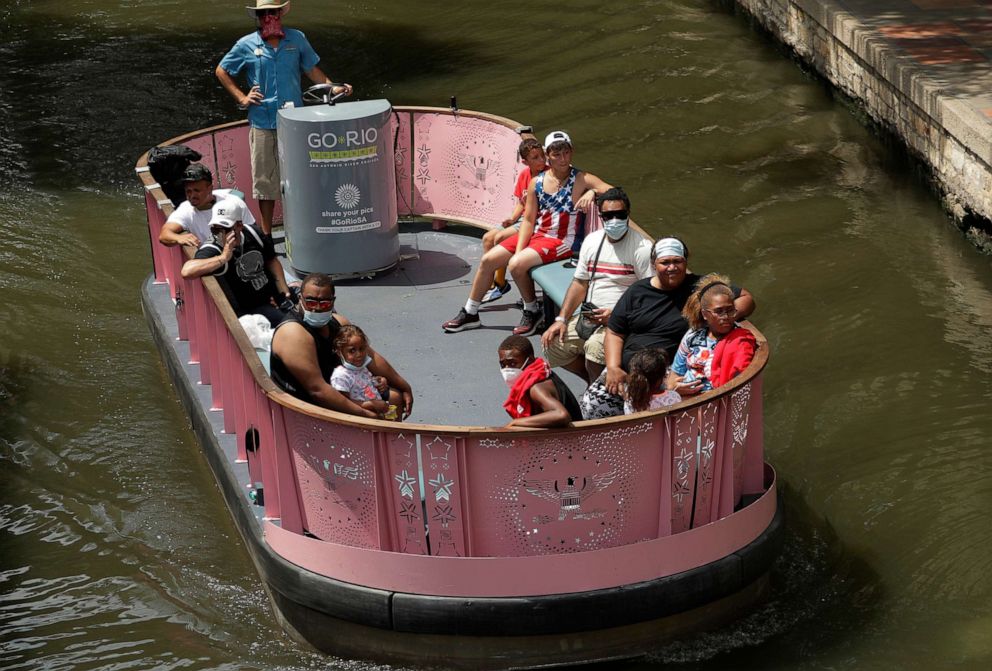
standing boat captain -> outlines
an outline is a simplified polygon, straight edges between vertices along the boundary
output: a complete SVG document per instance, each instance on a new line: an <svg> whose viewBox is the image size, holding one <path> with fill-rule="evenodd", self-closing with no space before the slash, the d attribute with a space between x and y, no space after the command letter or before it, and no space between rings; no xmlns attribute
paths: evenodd
<svg viewBox="0 0 992 671"><path fill-rule="evenodd" d="M302 106L300 71L316 84L330 84L334 94L345 92L350 95L353 88L348 84L335 84L318 66L320 59L301 31L282 27L281 19L290 9L290 1L255 0L254 6L245 7L256 22L257 29L237 41L215 69L217 78L242 109L247 109L250 127L249 140L253 181L253 196L259 203L261 229L270 235L275 203L281 196L276 134L277 110L288 105ZM244 71L250 90L244 94L234 78Z"/></svg>

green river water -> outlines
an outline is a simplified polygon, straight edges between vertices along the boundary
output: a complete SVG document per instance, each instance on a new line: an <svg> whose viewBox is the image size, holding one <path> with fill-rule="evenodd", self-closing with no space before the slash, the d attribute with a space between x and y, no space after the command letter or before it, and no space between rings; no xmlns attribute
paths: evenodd
<svg viewBox="0 0 992 671"><path fill-rule="evenodd" d="M956 232L903 153L867 131L853 113L725 4L711 0L635 0L619 3L345 1L297 0L286 24L306 31L332 77L354 83L358 97L443 106L456 94L461 107L504 115L544 131L564 127L576 141L575 163L630 191L635 219L653 233L674 231L689 241L696 270L720 269L753 292L759 305L753 318L773 346L765 386L766 455L779 471L789 532L768 603L737 624L657 651L634 669L992 669L992 416L992 266ZM250 25L239 0L6 0L0 7L0 579L0 669L380 669L305 652L282 635L171 387L139 310L138 287L150 268L143 201L131 168L141 151L174 135L241 116L211 75L216 62Z"/></svg>

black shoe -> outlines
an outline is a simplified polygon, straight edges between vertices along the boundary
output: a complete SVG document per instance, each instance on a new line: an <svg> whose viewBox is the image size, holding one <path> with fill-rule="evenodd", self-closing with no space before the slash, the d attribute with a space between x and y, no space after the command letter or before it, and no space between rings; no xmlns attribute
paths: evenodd
<svg viewBox="0 0 992 671"><path fill-rule="evenodd" d="M469 315L463 307L459 312L456 317L444 323L442 327L445 332L452 333L477 328L481 326L481 322L478 314Z"/></svg>
<svg viewBox="0 0 992 671"><path fill-rule="evenodd" d="M513 329L513 335L529 336L534 334L544 323L543 312L540 310L531 311L527 310L523 310L519 325Z"/></svg>

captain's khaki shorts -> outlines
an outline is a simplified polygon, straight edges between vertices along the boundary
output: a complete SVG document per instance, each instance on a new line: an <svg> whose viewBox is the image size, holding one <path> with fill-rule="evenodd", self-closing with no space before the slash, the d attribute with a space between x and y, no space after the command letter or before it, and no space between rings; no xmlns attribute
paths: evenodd
<svg viewBox="0 0 992 671"><path fill-rule="evenodd" d="M253 197L257 200L281 200L280 179L276 133L274 129L262 129L251 127L249 131L249 142L253 183Z"/></svg>
<svg viewBox="0 0 992 671"><path fill-rule="evenodd" d="M605 365L605 327L598 328L588 340L581 340L576 331L576 325L578 321L579 315L575 315L568 321L564 343L555 339L551 345L544 350L544 358L551 367L562 367L571 362L579 356L601 365Z"/></svg>

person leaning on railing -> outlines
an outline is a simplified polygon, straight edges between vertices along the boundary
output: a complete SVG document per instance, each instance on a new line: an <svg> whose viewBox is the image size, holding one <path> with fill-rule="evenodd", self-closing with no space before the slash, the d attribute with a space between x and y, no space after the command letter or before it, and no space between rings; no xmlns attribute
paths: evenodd
<svg viewBox="0 0 992 671"><path fill-rule="evenodd" d="M737 312L731 283L725 276L710 274L700 279L683 308L683 314L690 327L680 342L668 379L668 387L681 390L682 395L692 395L721 386L743 371L752 360L756 349L756 340L753 334L736 323Z"/></svg>
<svg viewBox="0 0 992 671"><path fill-rule="evenodd" d="M571 421L582 420L582 414L577 402L570 390L543 359L535 357L533 347L528 338L518 335L510 335L501 342L497 351L502 376L510 391L503 407L513 419L505 427L530 428L558 428L568 426Z"/></svg>
<svg viewBox="0 0 992 671"><path fill-rule="evenodd" d="M637 351L646 347L662 347L672 361L682 337L688 329L688 323L681 312L700 276L687 270L688 249L684 242L675 237L665 237L656 241L652 249L651 258L655 273L653 277L635 282L618 301L610 317L605 338L606 362L605 388L610 394L619 395L626 380L626 369L632 355ZM737 319L747 318L755 310L755 301L745 288L730 286ZM692 391L681 385L674 389L681 395L691 395Z"/></svg>
<svg viewBox="0 0 992 671"><path fill-rule="evenodd" d="M339 412L371 418L384 418L387 408L364 408L330 385L329 381L336 367L342 363L335 345L335 339L340 328L350 323L344 316L333 311L336 298L334 285L330 277L322 273L312 273L304 279L300 288L300 303L274 331L271 344L270 375L274 382L290 394L303 401ZM401 414L403 420L411 415L414 400L411 386L380 354L369 348L368 353L372 358L367 367L372 376L383 376L391 387L400 392Z"/></svg>
<svg viewBox="0 0 992 671"><path fill-rule="evenodd" d="M189 279L212 275L217 278L238 317L248 314L259 314L267 318L272 326L279 324L292 304L281 263L275 252L271 237L263 234L254 226L246 226L244 222L246 207L240 199L230 198L219 201L213 206L210 227L211 239L200 246L193 258L184 263L181 272L183 278Z"/></svg>
<svg viewBox="0 0 992 671"><path fill-rule="evenodd" d="M166 246L182 245L195 250L202 244L211 239L210 226L213 206L221 199L234 198L243 204L242 199L235 195L231 189L213 189L213 175L207 167L199 163L193 163L186 168L181 178L184 188L186 199L177 206L160 229L159 242ZM255 218L245 206L243 213L243 221L246 226L255 225Z"/></svg>

